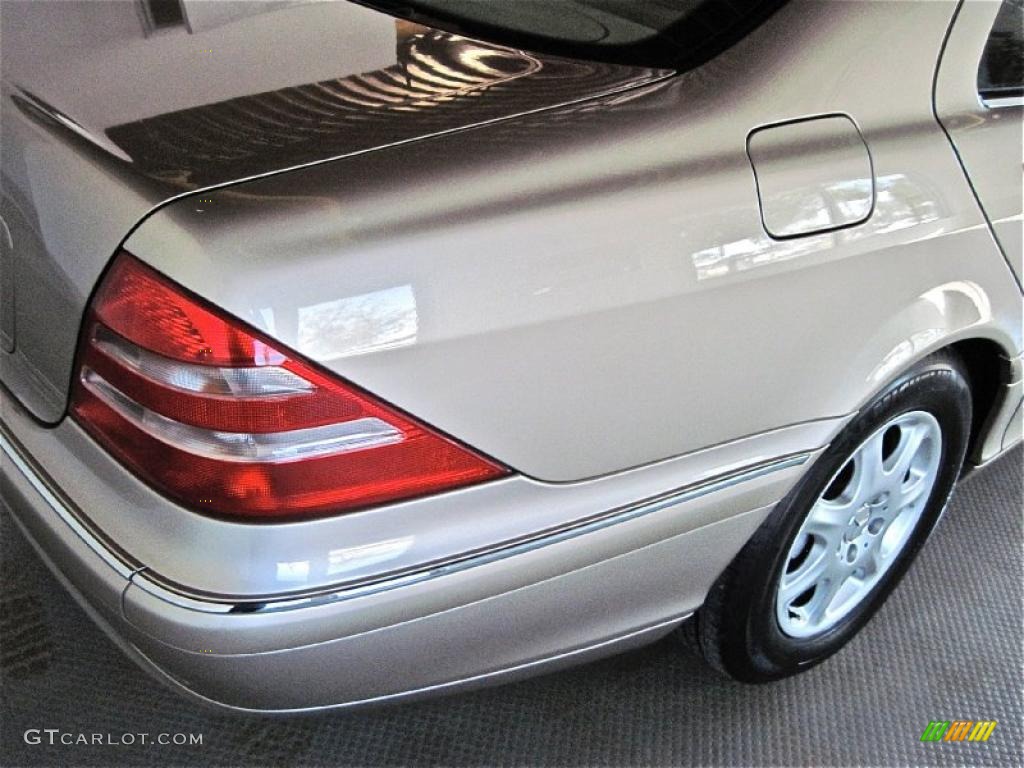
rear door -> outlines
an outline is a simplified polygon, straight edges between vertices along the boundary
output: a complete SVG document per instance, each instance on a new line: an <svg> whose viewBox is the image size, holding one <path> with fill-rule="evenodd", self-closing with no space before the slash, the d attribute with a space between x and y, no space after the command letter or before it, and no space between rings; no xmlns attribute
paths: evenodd
<svg viewBox="0 0 1024 768"><path fill-rule="evenodd" d="M993 232L1018 281L1022 281L1022 188L1024 181L1022 167L1022 117L1024 113L1024 0L1005 0L1001 2L964 2L954 22L940 65L936 85L936 105L938 117L951 138L980 203L992 225Z"/></svg>

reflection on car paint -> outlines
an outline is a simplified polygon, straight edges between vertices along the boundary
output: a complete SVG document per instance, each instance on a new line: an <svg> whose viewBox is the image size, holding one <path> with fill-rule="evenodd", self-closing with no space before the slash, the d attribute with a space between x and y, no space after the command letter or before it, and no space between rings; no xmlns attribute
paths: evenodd
<svg viewBox="0 0 1024 768"><path fill-rule="evenodd" d="M162 114L106 128L106 136L146 174L188 189L207 184L225 174L220 166L230 166L233 174L258 175L285 165L300 165L331 155L341 155L450 128L453 112L465 115L466 122L487 121L501 116L484 96L488 90L503 91L501 114L507 114L511 97L523 111L532 111L555 99L562 101L591 88L633 86L661 76L656 70L639 69L624 79L622 68L604 64L537 57L529 54L400 21L396 22L396 62L376 70L258 93ZM533 86L519 90L515 81L541 75L546 83L542 94Z"/></svg>
<svg viewBox="0 0 1024 768"><path fill-rule="evenodd" d="M303 353L324 361L414 344L417 338L418 320L415 296L411 285L404 285L297 308L299 346Z"/></svg>
<svg viewBox="0 0 1024 768"><path fill-rule="evenodd" d="M818 251L861 239L867 235L884 234L935 221L946 215L939 207L939 197L922 189L902 173L880 176L876 182L877 192L876 205L869 225L788 240L775 240L763 232L758 236L717 244L694 252L690 257L699 281L711 279L791 260ZM827 228L832 226L831 212L843 212L849 187L856 185L862 189L867 180L854 180L818 190L819 204L808 212L808 219L796 222L799 227ZM806 191L794 193L804 197Z"/></svg>

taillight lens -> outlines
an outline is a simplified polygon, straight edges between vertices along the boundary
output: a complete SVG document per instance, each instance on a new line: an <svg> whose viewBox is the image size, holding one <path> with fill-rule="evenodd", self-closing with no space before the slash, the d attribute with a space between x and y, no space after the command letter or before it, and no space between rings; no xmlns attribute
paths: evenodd
<svg viewBox="0 0 1024 768"><path fill-rule="evenodd" d="M506 475L507 469L427 427L330 374L324 373L245 325L192 295L124 252L117 257L93 301L83 333L72 397L71 414L97 441L148 483L192 509L229 516L275 518L328 514L433 493Z"/></svg>

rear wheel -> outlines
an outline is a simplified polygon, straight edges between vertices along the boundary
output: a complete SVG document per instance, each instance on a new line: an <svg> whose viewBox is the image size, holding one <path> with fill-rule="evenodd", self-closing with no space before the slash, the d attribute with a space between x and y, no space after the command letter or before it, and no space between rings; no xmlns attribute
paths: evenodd
<svg viewBox="0 0 1024 768"><path fill-rule="evenodd" d="M788 676L817 664L846 644L882 604L910 564L940 516L958 476L970 432L971 400L968 382L957 357L937 353L900 378L854 418L756 532L712 588L697 617L696 634L702 652L712 665L740 681L761 682Z"/></svg>

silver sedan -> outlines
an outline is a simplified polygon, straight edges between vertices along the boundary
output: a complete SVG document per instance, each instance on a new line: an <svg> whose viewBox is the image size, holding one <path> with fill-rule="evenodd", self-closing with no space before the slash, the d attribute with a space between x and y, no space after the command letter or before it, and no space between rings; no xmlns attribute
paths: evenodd
<svg viewBox="0 0 1024 768"><path fill-rule="evenodd" d="M439 0L223 3L140 0L133 2L4 2L0 224L0 451L3 505L67 588L140 666L187 695L237 711L286 712L404 699L510 680L685 632L720 671L749 683L780 679L826 660L864 625L898 583L940 518L959 477L1019 443L1022 431L1022 2L562 0L508 4Z"/></svg>

